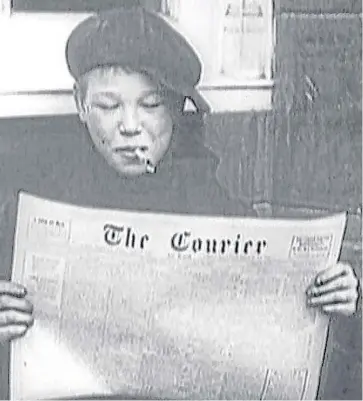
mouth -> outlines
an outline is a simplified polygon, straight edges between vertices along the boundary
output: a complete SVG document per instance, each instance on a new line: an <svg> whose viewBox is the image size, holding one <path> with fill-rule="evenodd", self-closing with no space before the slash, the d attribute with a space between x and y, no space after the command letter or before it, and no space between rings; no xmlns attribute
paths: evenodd
<svg viewBox="0 0 363 401"><path fill-rule="evenodd" d="M146 146L119 146L121 147L117 147L113 148L113 152L116 154L120 155L130 160L135 160L139 161L140 160L137 154L137 151L140 150L145 153L148 149L148 147Z"/></svg>

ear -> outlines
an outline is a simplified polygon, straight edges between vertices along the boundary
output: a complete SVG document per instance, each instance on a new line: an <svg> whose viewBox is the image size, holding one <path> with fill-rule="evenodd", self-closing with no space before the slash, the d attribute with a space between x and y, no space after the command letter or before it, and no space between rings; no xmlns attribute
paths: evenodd
<svg viewBox="0 0 363 401"><path fill-rule="evenodd" d="M79 84L76 82L73 87L73 94L78 114L79 118L80 118L81 122L85 123L86 121L87 114L87 110L85 106L83 97Z"/></svg>

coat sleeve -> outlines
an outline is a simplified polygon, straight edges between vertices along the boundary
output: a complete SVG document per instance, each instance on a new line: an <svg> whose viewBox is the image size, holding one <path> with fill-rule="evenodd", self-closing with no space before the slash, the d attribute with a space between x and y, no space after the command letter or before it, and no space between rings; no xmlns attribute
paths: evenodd
<svg viewBox="0 0 363 401"><path fill-rule="evenodd" d="M17 204L17 194L15 191L10 193L3 189L0 194L0 258L1 256L0 265L0 280L10 280L11 276L12 253L15 228ZM10 348L9 344L0 344L0 399L9 399L9 366Z"/></svg>
<svg viewBox="0 0 363 401"><path fill-rule="evenodd" d="M205 158L189 158L178 161L179 178L185 188L186 198L188 203L187 208L189 214L207 215L230 216L241 217L249 217L256 216L251 206L237 199L232 199L227 192L221 186L218 182L216 176L216 169L218 165L218 161L213 155Z"/></svg>

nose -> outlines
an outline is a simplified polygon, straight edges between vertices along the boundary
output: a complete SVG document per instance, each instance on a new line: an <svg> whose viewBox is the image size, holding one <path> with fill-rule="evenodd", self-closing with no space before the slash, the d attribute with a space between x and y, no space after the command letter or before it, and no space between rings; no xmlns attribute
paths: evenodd
<svg viewBox="0 0 363 401"><path fill-rule="evenodd" d="M140 132L140 127L138 115L137 110L135 107L129 106L125 106L124 108L122 117L119 125L120 133L123 135L134 136L139 134Z"/></svg>

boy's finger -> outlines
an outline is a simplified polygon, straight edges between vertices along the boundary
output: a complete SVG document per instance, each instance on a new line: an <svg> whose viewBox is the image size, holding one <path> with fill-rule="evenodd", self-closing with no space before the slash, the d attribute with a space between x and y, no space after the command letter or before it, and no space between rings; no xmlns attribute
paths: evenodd
<svg viewBox="0 0 363 401"><path fill-rule="evenodd" d="M346 289L351 288L354 284L350 278L351 277L345 276L339 276L337 278L319 286L311 286L307 291L307 295L310 296L315 296L333 291Z"/></svg>
<svg viewBox="0 0 363 401"><path fill-rule="evenodd" d="M11 325L4 327L0 327L0 342L2 342L17 338L25 334L27 329L27 326L23 325Z"/></svg>
<svg viewBox="0 0 363 401"><path fill-rule="evenodd" d="M345 264L341 263L338 263L334 265L319 273L316 278L315 283L316 285L320 286L341 276L346 275L350 272L350 267Z"/></svg>
<svg viewBox="0 0 363 401"><path fill-rule="evenodd" d="M21 285L20 284L8 281L0 281L0 294L6 294L15 296L20 297L24 297L26 294L26 289Z"/></svg>
<svg viewBox="0 0 363 401"><path fill-rule="evenodd" d="M341 313L349 315L350 314L354 313L354 310L351 308L350 307L348 311L347 308L347 304L335 304L333 305L326 305L322 306L322 310L327 313Z"/></svg>
<svg viewBox="0 0 363 401"><path fill-rule="evenodd" d="M0 327L2 327L9 326L14 324L19 325L23 325L28 326L32 325L34 320L32 315L28 313L21 312L12 310L8 310L0 313Z"/></svg>
<svg viewBox="0 0 363 401"><path fill-rule="evenodd" d="M19 298L9 295L0 295L0 311L3 310L17 310L23 312L32 313L33 309L33 307L32 303L28 300L24 298Z"/></svg>
<svg viewBox="0 0 363 401"><path fill-rule="evenodd" d="M352 296L351 291L343 290L340 291L330 292L313 297L308 299L308 304L312 306L320 306L329 304L344 303L348 303L353 301L353 297Z"/></svg>

